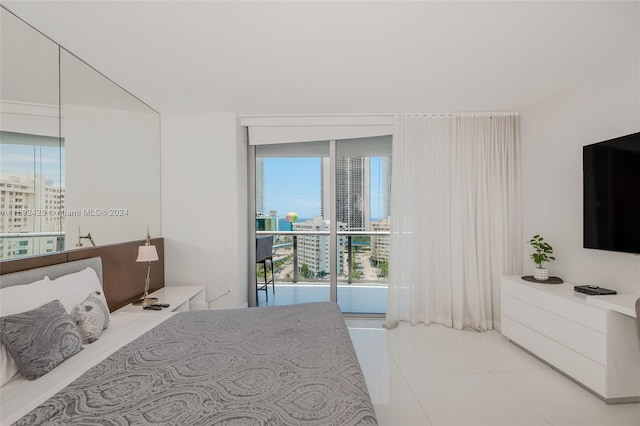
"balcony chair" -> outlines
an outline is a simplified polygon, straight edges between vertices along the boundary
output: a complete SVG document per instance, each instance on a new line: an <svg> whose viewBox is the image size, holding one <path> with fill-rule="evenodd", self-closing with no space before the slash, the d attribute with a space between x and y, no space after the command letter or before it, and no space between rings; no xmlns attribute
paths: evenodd
<svg viewBox="0 0 640 426"><path fill-rule="evenodd" d="M258 283L258 276L256 270L256 306L259 306L258 297L258 291L265 290L266 300L268 303L268 283L272 284L272 293L275 294L275 279L274 274L273 259L272 255L273 251L273 236L258 236L256 239L256 264L262 264L264 271L264 283ZM269 262L271 271L271 279L268 278L267 267L267 261Z"/></svg>

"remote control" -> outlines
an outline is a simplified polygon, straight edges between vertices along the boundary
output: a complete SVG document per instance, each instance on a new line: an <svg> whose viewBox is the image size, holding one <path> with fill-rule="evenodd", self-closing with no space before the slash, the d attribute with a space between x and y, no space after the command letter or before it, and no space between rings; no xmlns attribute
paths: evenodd
<svg viewBox="0 0 640 426"><path fill-rule="evenodd" d="M158 306L151 305L150 305L143 306L143 309L148 310L162 310L162 308Z"/></svg>
<svg viewBox="0 0 640 426"><path fill-rule="evenodd" d="M161 303L155 303L150 305L151 306L155 306L163 308L167 308L171 305L167 304Z"/></svg>

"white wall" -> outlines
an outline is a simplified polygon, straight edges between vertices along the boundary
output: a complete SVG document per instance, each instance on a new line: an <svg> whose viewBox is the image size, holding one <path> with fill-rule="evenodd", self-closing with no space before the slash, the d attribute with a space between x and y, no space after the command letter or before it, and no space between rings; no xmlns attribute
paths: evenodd
<svg viewBox="0 0 640 426"><path fill-rule="evenodd" d="M201 284L206 286L206 295L210 308L229 308L247 306L246 201L246 147L239 131L235 114L162 114L162 146L161 153L162 175L162 213L163 235L165 239L165 285L186 285Z"/></svg>
<svg viewBox="0 0 640 426"><path fill-rule="evenodd" d="M620 293L626 292L640 293L640 256L582 248L583 241L582 232L583 221L582 200L582 146L640 131L640 50L635 39L636 55L630 55L628 64L617 64L590 85L558 95L530 108L521 111L523 191L523 236L525 241L538 232L553 245L557 260L549 265L552 274L572 283L593 284L615 289ZM534 266L529 256L533 251L526 245L524 252L524 273L531 274Z"/></svg>

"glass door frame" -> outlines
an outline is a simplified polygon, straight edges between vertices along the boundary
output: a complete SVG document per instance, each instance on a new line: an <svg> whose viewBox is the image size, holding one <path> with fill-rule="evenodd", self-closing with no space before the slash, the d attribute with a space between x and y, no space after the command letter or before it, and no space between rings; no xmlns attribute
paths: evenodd
<svg viewBox="0 0 640 426"><path fill-rule="evenodd" d="M334 139L329 141L329 162L330 166L329 187L329 213L330 226L329 245L330 271L330 301L337 304L337 290L338 268L338 261L337 244L338 240L337 233L337 220L336 197L336 166L337 162L336 155L336 140Z"/></svg>
<svg viewBox="0 0 640 426"><path fill-rule="evenodd" d="M248 306L257 306L257 294L255 282L257 273L256 262L256 237L262 235L298 235L329 236L329 256L330 260L329 275L329 301L338 303L338 268L339 264L338 253L338 238L343 237L352 237L362 235L371 236L375 235L384 236L389 236L389 231L374 231L370 230L356 231L338 231L336 200L337 186L338 139L329 139L329 169L328 196L325 200L329 214L329 231L256 231L256 177L257 145L248 144L248 154L247 158L248 164L248 204L248 268L250 281L248 285ZM371 313L353 313L345 312L349 315L378 317L385 314Z"/></svg>
<svg viewBox="0 0 640 426"><path fill-rule="evenodd" d="M254 283L257 274L256 263L256 247L255 243L257 235L287 235L291 232L256 231L255 227L256 207L256 145L248 145L248 205L248 262L249 280L251 280L248 284L248 307L257 306L256 299L256 287ZM338 270L337 259L337 243L338 239L337 230L337 213L335 208L336 182L336 139L329 140L329 164L330 162L328 205L330 228L329 232L310 232L309 235L329 235L329 243L330 275L329 286L329 301L337 303L337 274Z"/></svg>

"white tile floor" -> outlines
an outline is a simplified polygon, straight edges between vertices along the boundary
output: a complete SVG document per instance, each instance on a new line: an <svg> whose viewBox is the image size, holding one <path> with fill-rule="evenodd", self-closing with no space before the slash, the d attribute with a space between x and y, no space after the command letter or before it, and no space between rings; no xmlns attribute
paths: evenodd
<svg viewBox="0 0 640 426"><path fill-rule="evenodd" d="M536 425L573 426L640 426L640 403L609 405L505 339L502 335L494 331L483 333L453 330L439 325L410 325L402 322L395 330L382 329L380 320L348 320L349 330L364 373L380 424L392 426L415 425L504 425L513 426Z"/></svg>
<svg viewBox="0 0 640 426"><path fill-rule="evenodd" d="M388 289L387 285L370 285L361 283L355 284L339 284L337 291L337 302L343 313L377 313L381 314L386 313ZM301 283L293 284L276 282L275 291L269 286L268 300L264 291L258 291L258 306L277 306L302 303L324 301L330 300L330 291L328 283Z"/></svg>

